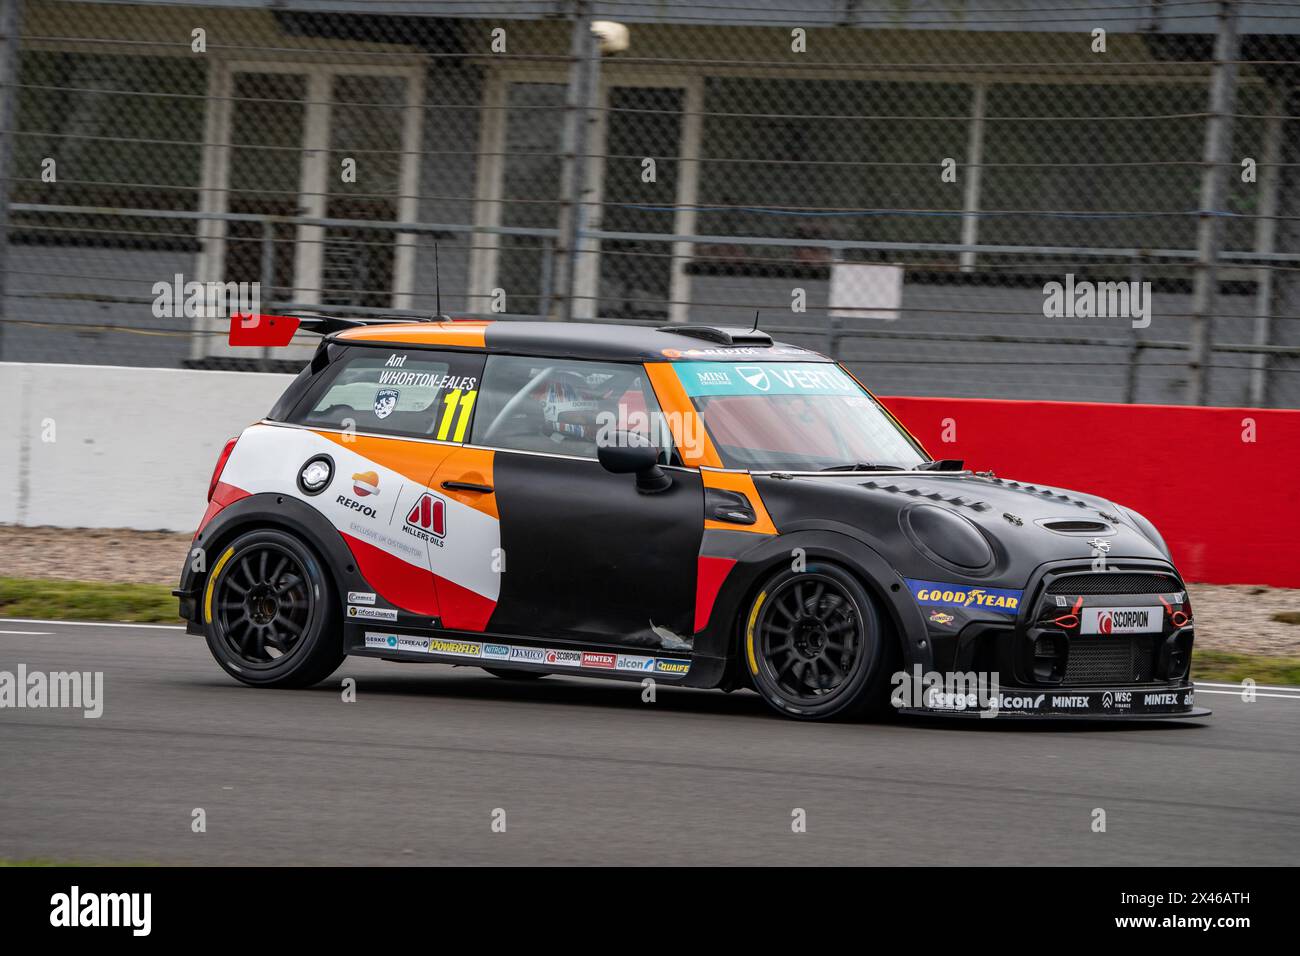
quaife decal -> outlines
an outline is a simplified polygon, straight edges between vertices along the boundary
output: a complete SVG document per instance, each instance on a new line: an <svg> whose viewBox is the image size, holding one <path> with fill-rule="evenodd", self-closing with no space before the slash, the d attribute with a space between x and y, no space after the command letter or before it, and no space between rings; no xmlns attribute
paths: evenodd
<svg viewBox="0 0 1300 956"><path fill-rule="evenodd" d="M376 601L376 596L374 592L369 592L349 591L347 597L347 603L350 605L374 605Z"/></svg>
<svg viewBox="0 0 1300 956"><path fill-rule="evenodd" d="M689 671L690 665L690 660L670 659L656 659L655 666L656 672L663 673L684 675Z"/></svg>
<svg viewBox="0 0 1300 956"><path fill-rule="evenodd" d="M1013 616L1017 614L1023 591L1019 590L972 587L912 579L904 579L919 604L988 610Z"/></svg>
<svg viewBox="0 0 1300 956"><path fill-rule="evenodd" d="M347 613L350 618L375 620L396 621L398 614L397 610L371 607L349 606Z"/></svg>

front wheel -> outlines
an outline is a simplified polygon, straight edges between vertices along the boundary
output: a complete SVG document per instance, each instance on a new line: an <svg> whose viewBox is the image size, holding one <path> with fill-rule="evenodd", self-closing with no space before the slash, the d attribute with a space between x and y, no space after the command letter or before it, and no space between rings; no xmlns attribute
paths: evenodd
<svg viewBox="0 0 1300 956"><path fill-rule="evenodd" d="M204 614L209 649L219 664L235 679L255 687L306 687L323 680L338 667L345 655L339 630L337 608L327 574L315 553L293 535L277 530L265 529L244 533L223 550L204 589Z"/></svg>
<svg viewBox="0 0 1300 956"><path fill-rule="evenodd" d="M756 690L773 708L784 715L807 720L848 717L887 710L887 686L891 643L875 601L854 576L836 565L809 565L805 571L786 570L770 578L749 606L742 633L744 662Z"/></svg>

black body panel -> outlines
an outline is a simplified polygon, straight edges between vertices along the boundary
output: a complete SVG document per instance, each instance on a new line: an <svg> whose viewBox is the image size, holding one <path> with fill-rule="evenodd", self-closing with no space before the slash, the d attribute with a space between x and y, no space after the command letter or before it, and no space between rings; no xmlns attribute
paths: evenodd
<svg viewBox="0 0 1300 956"><path fill-rule="evenodd" d="M497 451L494 462L494 479L506 565L497 606L489 622L488 631L583 642L657 648L674 647L652 628L665 629L687 642L692 634L697 560L702 536L703 491L700 474L684 469L667 469L673 484L665 491L649 495L638 491L634 476L610 474L596 461Z"/></svg>

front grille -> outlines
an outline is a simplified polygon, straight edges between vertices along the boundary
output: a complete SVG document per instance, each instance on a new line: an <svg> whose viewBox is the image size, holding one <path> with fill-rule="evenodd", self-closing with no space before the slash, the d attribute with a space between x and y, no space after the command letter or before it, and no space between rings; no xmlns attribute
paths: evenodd
<svg viewBox="0 0 1300 956"><path fill-rule="evenodd" d="M1154 642L1150 636L1142 637L1104 638L1097 639L1077 638L1070 642L1063 683L1067 685L1077 684L1132 683L1152 681L1154 674Z"/></svg>
<svg viewBox="0 0 1300 956"><path fill-rule="evenodd" d="M1153 594L1161 594L1184 590L1177 579L1170 575L1153 573L1115 571L1062 576L1049 581L1046 593L1068 595Z"/></svg>

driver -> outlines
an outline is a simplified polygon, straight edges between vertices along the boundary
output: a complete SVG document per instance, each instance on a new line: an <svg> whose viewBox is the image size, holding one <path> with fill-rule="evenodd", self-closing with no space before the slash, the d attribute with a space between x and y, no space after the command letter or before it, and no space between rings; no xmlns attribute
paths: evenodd
<svg viewBox="0 0 1300 956"><path fill-rule="evenodd" d="M575 440L590 443L597 441L598 415L601 405L594 390L589 387L584 377L574 372L565 371L553 376L532 395L540 401L542 411L541 430L542 434L557 443Z"/></svg>

